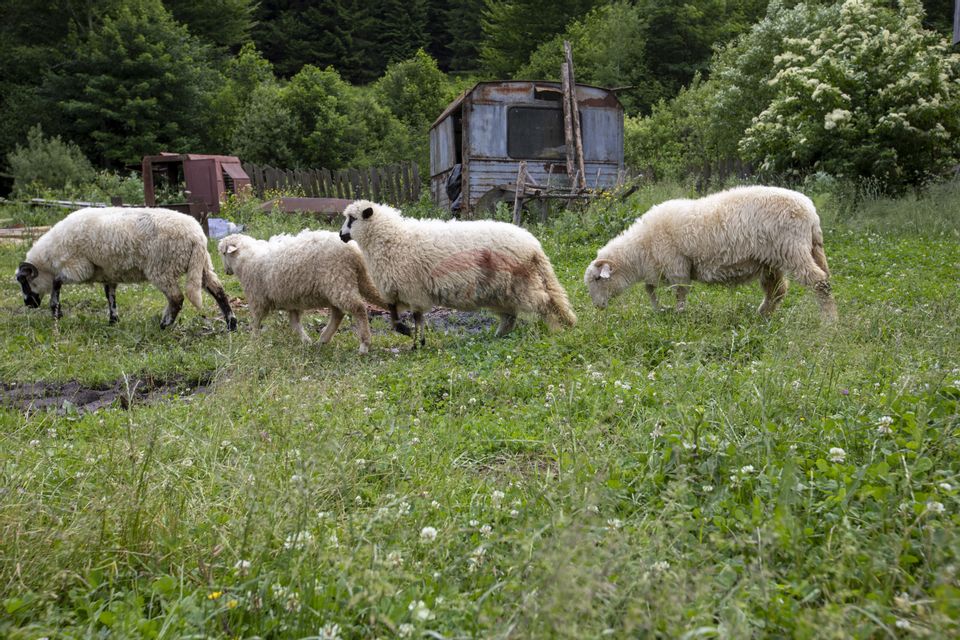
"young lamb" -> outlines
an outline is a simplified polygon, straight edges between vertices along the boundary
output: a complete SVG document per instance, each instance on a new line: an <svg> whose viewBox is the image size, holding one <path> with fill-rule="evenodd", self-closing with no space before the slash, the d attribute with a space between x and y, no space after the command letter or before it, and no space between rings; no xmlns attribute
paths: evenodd
<svg viewBox="0 0 960 640"><path fill-rule="evenodd" d="M584 278L594 304L601 308L635 282L642 281L655 309L660 309L655 288L665 279L676 291L676 309L683 311L689 282L737 284L759 277L765 296L758 312L765 316L771 315L787 293L788 284L784 274L813 289L825 320L836 321L837 311L832 296L820 222L813 203L805 195L786 189L761 186L746 186L732 189L695 200L670 200L653 207L630 227L598 251L597 258L587 267Z"/></svg>
<svg viewBox="0 0 960 640"><path fill-rule="evenodd" d="M330 319L319 339L324 345L332 339L346 312L352 315L360 343L360 353L368 353L371 334L365 301L380 307L386 307L368 273L357 243L343 244L332 231L304 231L295 236L279 235L266 241L239 234L230 235L221 240L219 247L227 274L236 274L244 290L250 308L254 333L258 335L263 317L273 309L286 310L291 326L305 344L310 341L300 322L301 310L330 307Z"/></svg>
<svg viewBox="0 0 960 640"><path fill-rule="evenodd" d="M450 221L409 219L391 207L359 199L347 207L340 237L345 242L356 240L377 286L388 305L394 329L408 336L411 330L399 321L398 310L402 307L414 311L414 346L425 343L423 313L438 304L462 310L491 309L500 317L496 336L504 336L512 330L518 313L533 313L543 318L551 328L575 325L576 319L566 295L538 241L532 234L514 225L492 221Z"/></svg>
<svg viewBox="0 0 960 640"><path fill-rule="evenodd" d="M59 292L64 283L103 282L108 305L110 324L118 322L115 294L117 284L149 281L167 296L168 303L161 319L161 329L170 326L181 311L184 296L178 281L186 274L186 297L198 309L202 307L201 287L215 298L229 330L236 330L237 322L223 288L214 271L207 247L207 240L199 223L189 216L168 209L107 207L80 209L68 215L37 240L17 269L16 278L21 287L25 306L39 308L43 294L50 293L50 309L55 319L62 317Z"/></svg>

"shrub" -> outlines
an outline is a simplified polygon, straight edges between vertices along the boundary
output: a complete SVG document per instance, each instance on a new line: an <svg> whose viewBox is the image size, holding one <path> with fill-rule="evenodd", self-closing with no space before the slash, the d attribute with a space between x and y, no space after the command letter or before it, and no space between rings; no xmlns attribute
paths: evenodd
<svg viewBox="0 0 960 640"><path fill-rule="evenodd" d="M14 151L9 154L7 159L14 179L14 194L20 197L35 195L48 190L62 190L70 186L75 186L94 179L94 168L78 147L72 143L63 141L59 136L44 138L41 127L37 125L29 130L26 147L18 145Z"/></svg>

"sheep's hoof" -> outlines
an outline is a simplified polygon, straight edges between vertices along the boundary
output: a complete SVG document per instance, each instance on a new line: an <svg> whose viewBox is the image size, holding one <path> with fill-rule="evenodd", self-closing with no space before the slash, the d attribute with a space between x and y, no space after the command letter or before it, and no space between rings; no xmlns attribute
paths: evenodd
<svg viewBox="0 0 960 640"><path fill-rule="evenodd" d="M228 331L236 331L238 327L238 322L236 317L230 317L226 322Z"/></svg>
<svg viewBox="0 0 960 640"><path fill-rule="evenodd" d="M368 345L361 343L359 349L359 353L362 354L366 354L370 351Z"/></svg>
<svg viewBox="0 0 960 640"><path fill-rule="evenodd" d="M110 315L108 323L111 325L117 324L119 321L119 317L115 315Z"/></svg>
<svg viewBox="0 0 960 640"><path fill-rule="evenodd" d="M407 325L403 323L397 323L393 328L399 333L406 336L413 336L411 328Z"/></svg>

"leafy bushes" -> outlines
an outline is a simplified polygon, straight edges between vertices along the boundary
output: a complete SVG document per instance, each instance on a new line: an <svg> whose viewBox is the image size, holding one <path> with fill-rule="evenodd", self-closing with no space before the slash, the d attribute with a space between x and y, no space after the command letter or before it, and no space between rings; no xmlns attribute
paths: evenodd
<svg viewBox="0 0 960 640"><path fill-rule="evenodd" d="M801 4L789 9L778 3L772 4L766 18L715 58L709 81L693 84L670 103L659 105L648 119L627 124L627 161L639 166L653 165L675 170L679 166L738 157L756 165L763 175L795 180L819 171L856 183L868 179L890 193L925 184L956 162L960 151L960 94L954 89L960 77L960 55L950 53L945 39L922 28L922 8L914 0L903 0L895 10L879 0L850 0L830 6Z"/></svg>
<svg viewBox="0 0 960 640"><path fill-rule="evenodd" d="M95 173L92 165L77 146L69 142L65 142L58 136L44 138L41 127L37 125L29 130L26 147L18 145L14 151L9 154L7 159L14 177L14 195L21 197L38 194L46 190L62 189L92 180Z"/></svg>

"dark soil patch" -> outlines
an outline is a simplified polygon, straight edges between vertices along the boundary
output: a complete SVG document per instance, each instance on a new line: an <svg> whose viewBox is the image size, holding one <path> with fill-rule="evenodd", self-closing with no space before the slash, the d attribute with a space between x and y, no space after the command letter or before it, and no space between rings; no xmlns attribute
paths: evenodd
<svg viewBox="0 0 960 640"><path fill-rule="evenodd" d="M491 314L482 312L460 311L439 307L425 314L426 325L432 330L448 334L477 334L496 327L499 320ZM387 312L376 309L370 309L368 314L372 317L382 317L389 325L389 316ZM412 327L413 323L412 314L408 313L401 313L401 320Z"/></svg>
<svg viewBox="0 0 960 640"><path fill-rule="evenodd" d="M92 412L112 406L127 408L134 403L148 403L168 399L208 393L212 378L188 379L180 376L164 380L148 377L120 378L111 384L97 387L87 387L76 381L61 383L0 383L0 406L14 408L29 414L44 410L55 410L61 414L73 409L80 413Z"/></svg>

